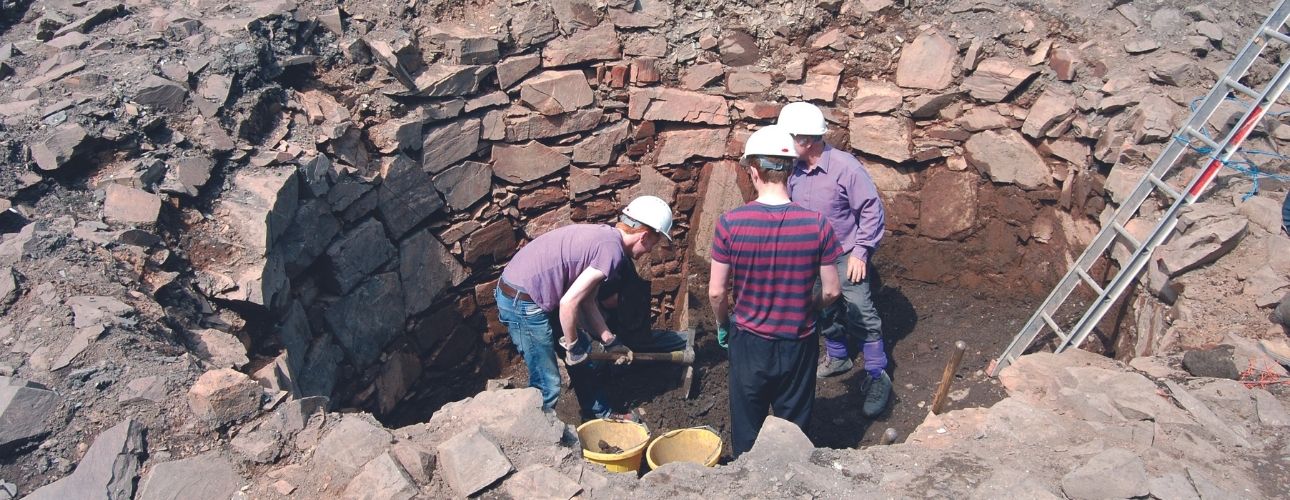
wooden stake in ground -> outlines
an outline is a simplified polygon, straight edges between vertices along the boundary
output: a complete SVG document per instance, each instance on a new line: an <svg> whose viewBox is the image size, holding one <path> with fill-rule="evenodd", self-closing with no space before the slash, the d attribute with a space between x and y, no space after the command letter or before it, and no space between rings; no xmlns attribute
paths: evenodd
<svg viewBox="0 0 1290 500"><path fill-rule="evenodd" d="M939 414L942 412L953 378L959 367L967 346L964 341L956 341L953 353L943 372L942 378L933 399L931 410L933 414Z"/></svg>

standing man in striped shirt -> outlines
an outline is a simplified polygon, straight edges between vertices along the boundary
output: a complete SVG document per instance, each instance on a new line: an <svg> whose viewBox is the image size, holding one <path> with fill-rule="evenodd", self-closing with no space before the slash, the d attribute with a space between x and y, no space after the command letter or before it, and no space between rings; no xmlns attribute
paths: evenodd
<svg viewBox="0 0 1290 500"><path fill-rule="evenodd" d="M718 326L718 343L729 349L729 381L732 445L735 457L752 448L768 412L795 423L806 433L811 416L816 386L815 368L820 352L815 328L818 311L838 299L840 288L834 265L842 253L832 229L823 216L790 202L786 181L796 155L791 135L773 124L754 132L746 143L742 163L747 167L759 198L722 215L717 224L712 249L709 297L715 316L724 322ZM732 314L727 300L728 282L733 284L735 306ZM821 295L813 294L818 279L821 284Z"/></svg>
<svg viewBox="0 0 1290 500"><path fill-rule="evenodd" d="M818 377L823 378L844 373L853 367L854 338L860 338L864 367L868 375L862 413L873 418L885 411L892 386L891 380L885 369L888 363L882 333L882 324L872 298L871 283L876 282L876 270L870 262L883 236L885 225L885 211L875 185L862 164L851 154L834 148L823 141L827 123L818 107L806 102L794 102L782 108L777 123L794 137L798 158L788 182L791 198L795 203L824 215L834 229L844 254L835 267L841 283L843 299L824 315L826 324L822 328L826 353L817 371Z"/></svg>

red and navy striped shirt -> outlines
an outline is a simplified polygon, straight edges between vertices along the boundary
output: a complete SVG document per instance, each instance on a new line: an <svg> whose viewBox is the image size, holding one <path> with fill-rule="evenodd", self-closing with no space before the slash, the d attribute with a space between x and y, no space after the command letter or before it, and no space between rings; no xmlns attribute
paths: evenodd
<svg viewBox="0 0 1290 500"><path fill-rule="evenodd" d="M716 227L712 250L712 261L730 265L734 292L735 305L733 313L735 325L742 330L769 339L799 339L808 337L815 332L815 314L809 310L813 289L819 276L821 264L834 264L843 253L831 226L823 216L793 203L782 205L766 205L755 201L722 215Z"/></svg>

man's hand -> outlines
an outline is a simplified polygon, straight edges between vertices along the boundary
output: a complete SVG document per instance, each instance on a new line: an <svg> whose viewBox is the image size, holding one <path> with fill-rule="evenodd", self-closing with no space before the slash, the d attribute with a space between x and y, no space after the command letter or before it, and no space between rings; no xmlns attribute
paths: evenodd
<svg viewBox="0 0 1290 500"><path fill-rule="evenodd" d="M847 265L847 272L848 278L851 283L858 283L863 281L866 277L867 265L866 261L852 254L849 258Z"/></svg>
<svg viewBox="0 0 1290 500"><path fill-rule="evenodd" d="M618 356L614 363L617 365L631 364L634 359L634 355L633 351L620 341L619 337L609 332L602 336L602 342L605 352L614 354Z"/></svg>

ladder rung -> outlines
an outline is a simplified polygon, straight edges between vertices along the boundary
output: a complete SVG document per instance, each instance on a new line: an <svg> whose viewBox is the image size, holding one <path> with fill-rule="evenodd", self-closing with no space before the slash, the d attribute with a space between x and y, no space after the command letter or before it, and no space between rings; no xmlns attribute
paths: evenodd
<svg viewBox="0 0 1290 500"><path fill-rule="evenodd" d="M1290 36L1279 32L1278 30L1271 27L1263 27L1263 35L1272 38L1276 39L1284 43L1290 44Z"/></svg>
<svg viewBox="0 0 1290 500"><path fill-rule="evenodd" d="M1253 99L1258 99L1262 96L1260 93L1248 87L1229 77L1224 77L1223 82L1226 86L1243 94Z"/></svg>
<svg viewBox="0 0 1290 500"><path fill-rule="evenodd" d="M1076 267L1077 274L1082 278L1086 285L1090 287L1099 295L1103 294L1103 289L1084 269Z"/></svg>
<svg viewBox="0 0 1290 500"><path fill-rule="evenodd" d="M1064 342L1069 338L1069 335L1062 331L1048 313L1041 313L1041 317L1045 323L1049 326L1060 339Z"/></svg>
<svg viewBox="0 0 1290 500"><path fill-rule="evenodd" d="M1184 132L1186 135L1199 140L1211 148L1217 153L1220 148L1221 150L1221 145L1214 141L1214 140L1190 127L1185 127Z"/></svg>
<svg viewBox="0 0 1290 500"><path fill-rule="evenodd" d="M1132 251L1136 252L1141 247L1141 243L1122 225L1113 221L1111 223L1113 229L1130 244Z"/></svg>
<svg viewBox="0 0 1290 500"><path fill-rule="evenodd" d="M1156 188L1165 193L1176 200L1182 196L1178 191L1158 177L1149 173L1147 176L1148 181L1152 183Z"/></svg>

